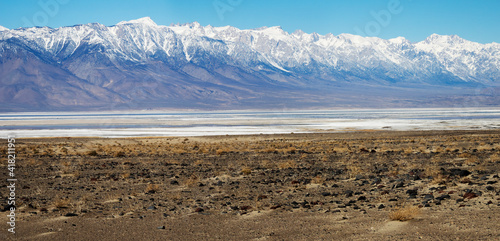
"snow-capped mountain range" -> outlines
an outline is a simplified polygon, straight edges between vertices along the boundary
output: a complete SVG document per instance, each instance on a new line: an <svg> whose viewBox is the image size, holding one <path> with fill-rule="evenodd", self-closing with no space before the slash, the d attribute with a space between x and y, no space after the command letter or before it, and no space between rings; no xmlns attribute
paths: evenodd
<svg viewBox="0 0 500 241"><path fill-rule="evenodd" d="M359 99L354 93L372 93L374 97L384 96L399 89L412 93L420 93L418 99L426 93L440 93L435 87L444 86L448 95L467 94L465 89L497 89L500 84L500 43L481 44L469 41L454 35L448 36L433 34L423 41L414 43L402 37L387 40L374 37L363 37L349 34L333 35L308 34L298 30L289 34L278 27L264 27L256 29L241 30L230 26L222 27L202 26L196 22L182 25L160 26L148 17L130 21L124 21L110 27L97 23L57 28L42 27L24 28L10 30L0 26L0 101L16 109L31 107L45 109L64 109L109 107L116 108L178 107L211 108L255 108L266 102L265 107L271 107L275 104L297 102L309 106L343 105L349 101L345 98ZM397 103L400 99L396 93L391 102ZM358 102L357 106L363 106L363 102ZM406 94L400 97L408 98Z"/></svg>

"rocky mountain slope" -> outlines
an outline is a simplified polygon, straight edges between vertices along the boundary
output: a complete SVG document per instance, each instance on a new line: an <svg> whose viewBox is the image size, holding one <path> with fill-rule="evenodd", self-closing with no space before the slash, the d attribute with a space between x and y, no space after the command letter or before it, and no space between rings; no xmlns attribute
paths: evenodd
<svg viewBox="0 0 500 241"><path fill-rule="evenodd" d="M182 25L160 26L147 17L130 21L125 21L109 27L96 23L51 29L47 27L8 29L0 27L0 100L2 111L33 110L138 109L163 107L209 109L343 107L380 107L468 105L492 105L499 103L497 95L500 84L500 43L481 44L465 40L457 36L444 36L433 34L423 41L413 43L401 37L387 40L346 34L332 35L308 34L298 30L290 34L277 27L242 30L230 26L222 27L202 26L196 22Z"/></svg>

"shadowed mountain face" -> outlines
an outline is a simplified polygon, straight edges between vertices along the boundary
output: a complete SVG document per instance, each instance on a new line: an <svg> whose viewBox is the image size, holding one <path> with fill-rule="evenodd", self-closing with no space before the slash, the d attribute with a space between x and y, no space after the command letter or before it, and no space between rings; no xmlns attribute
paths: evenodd
<svg viewBox="0 0 500 241"><path fill-rule="evenodd" d="M46 27L9 30L0 26L0 111L128 109L163 108L230 109L256 109L343 107L410 107L498 105L500 80L500 43L478 44L453 36L432 35L423 41L414 44L401 37L388 40L344 34L337 36L331 35L307 34L299 30L290 34L277 27L242 30L230 26L224 27L201 26L197 23L171 26L158 26L148 17L107 27L97 23L52 29Z"/></svg>

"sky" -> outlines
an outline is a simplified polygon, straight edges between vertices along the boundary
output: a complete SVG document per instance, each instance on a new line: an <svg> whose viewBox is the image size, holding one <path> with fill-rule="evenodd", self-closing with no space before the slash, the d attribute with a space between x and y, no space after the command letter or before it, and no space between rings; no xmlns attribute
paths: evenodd
<svg viewBox="0 0 500 241"><path fill-rule="evenodd" d="M468 40L483 43L500 42L500 0L494 0L342 0L310 0L304 1L282 0L117 0L3 0L0 3L0 25L12 29L23 27L42 26L57 27L98 22L107 26L113 25L121 21L150 16L158 25L169 25L173 23L185 23L197 21L202 25L223 26L229 25L242 29L248 29L266 26L280 26L290 34L299 28L307 33L332 34L336 35L347 33L388 39L402 36L413 42L421 41L433 33L444 35L457 35Z"/></svg>

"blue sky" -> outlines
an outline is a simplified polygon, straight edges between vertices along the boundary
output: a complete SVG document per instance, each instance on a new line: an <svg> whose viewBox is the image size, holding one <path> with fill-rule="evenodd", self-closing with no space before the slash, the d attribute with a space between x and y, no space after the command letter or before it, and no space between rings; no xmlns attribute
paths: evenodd
<svg viewBox="0 0 500 241"><path fill-rule="evenodd" d="M303 1L281 0L111 0L3 0L0 3L0 25L11 29L36 25L46 25L52 27L69 26L83 23L98 22L108 26L113 25L123 20L129 20L149 16L158 24L166 25L196 21L203 25L222 26L231 25L242 29L255 28L263 26L281 26L285 31L292 32L299 28L308 33L316 32L321 34L332 33L336 35L343 33L349 33L367 36L375 36L386 39L402 36L412 41L420 41L433 33L448 35L455 34L472 41L483 43L500 42L500 1L496 0L368 0L313 0Z"/></svg>

